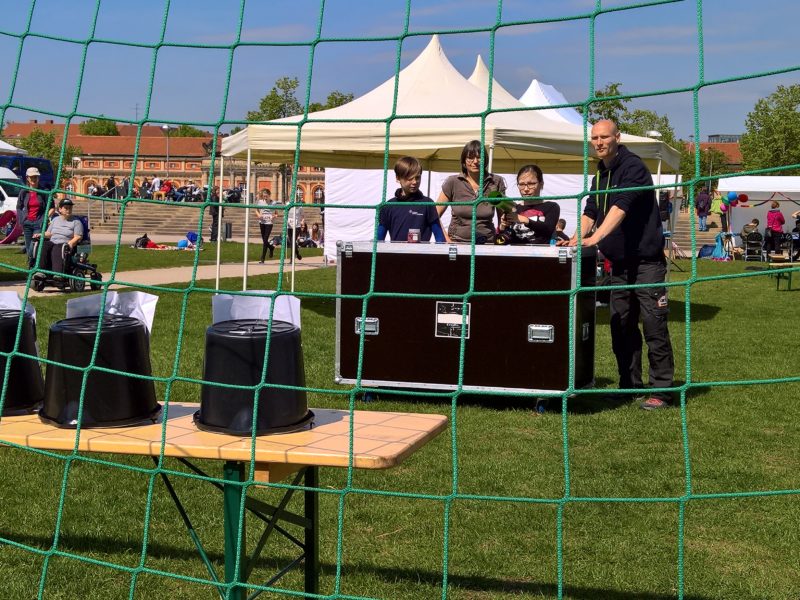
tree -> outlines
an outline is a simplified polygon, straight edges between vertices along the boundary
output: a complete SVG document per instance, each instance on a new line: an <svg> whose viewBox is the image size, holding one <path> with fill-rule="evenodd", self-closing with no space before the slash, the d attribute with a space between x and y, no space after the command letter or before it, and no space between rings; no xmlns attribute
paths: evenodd
<svg viewBox="0 0 800 600"><path fill-rule="evenodd" d="M116 123L110 120L103 118L101 114L101 118L95 119L90 119L79 124L79 129L82 135L101 136L118 136L119 134Z"/></svg>
<svg viewBox="0 0 800 600"><path fill-rule="evenodd" d="M619 124L622 117L627 111L626 105L631 101L625 97L619 99L595 101L589 106L588 119L589 123L605 119L613 120ZM622 83L616 82L607 84L604 88L595 91L595 96L599 99L621 95L620 88ZM579 112L583 113L583 107L577 107Z"/></svg>
<svg viewBox="0 0 800 600"><path fill-rule="evenodd" d="M666 115L660 115L653 111L642 109L637 109L632 111L626 111L622 116L619 125L621 130L625 133L641 136L647 136L647 131L658 131L661 135L660 140L677 149L679 144L674 131Z"/></svg>
<svg viewBox="0 0 800 600"><path fill-rule="evenodd" d="M700 168L699 177L708 177L728 173L732 171L727 162L727 156L722 152L714 148L700 149ZM686 144L680 141L679 148L681 154L680 167L680 172L683 181L688 181L695 178L695 152L693 144ZM697 189L708 187L707 183L699 183Z"/></svg>
<svg viewBox="0 0 800 600"><path fill-rule="evenodd" d="M743 159L743 165L746 170L772 168L800 164L800 83L786 87L781 85L770 95L757 101L753 110L748 114L745 122L746 132L742 137L740 143ZM780 174L787 175L800 174L800 169L784 170Z"/></svg>
<svg viewBox="0 0 800 600"><path fill-rule="evenodd" d="M169 137L209 137L211 134L207 132L189 125L182 124L175 129L170 129L168 132Z"/></svg>
<svg viewBox="0 0 800 600"><path fill-rule="evenodd" d="M269 93L261 99L258 110L247 112L247 121L265 121L287 117L303 113L303 108L294 94L300 83L297 78L282 77L277 80L275 84Z"/></svg>
<svg viewBox="0 0 800 600"><path fill-rule="evenodd" d="M31 156L47 158L53 163L54 169L57 169L62 146L56 142L56 135L54 131L45 132L38 128L34 128L28 136L15 141L15 145L28 151ZM75 146L67 145L64 151L63 164L70 165L74 157L80 155L82 152L81 148Z"/></svg>
<svg viewBox="0 0 800 600"><path fill-rule="evenodd" d="M331 92L328 96L325 104L317 103L311 103L309 106L309 112L314 112L334 108L350 102L354 99L354 95L351 93L344 93L336 90Z"/></svg>

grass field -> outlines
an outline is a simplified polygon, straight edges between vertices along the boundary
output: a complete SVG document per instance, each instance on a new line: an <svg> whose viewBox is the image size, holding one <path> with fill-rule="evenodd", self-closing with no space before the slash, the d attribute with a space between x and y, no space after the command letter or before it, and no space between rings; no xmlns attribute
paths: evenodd
<svg viewBox="0 0 800 600"><path fill-rule="evenodd" d="M800 383L793 381L769 384L715 385L719 383L798 377L800 292L775 291L775 279L759 276L697 282L691 288L691 338L686 342L684 287L672 288L670 325L680 385L690 369L693 386L687 394L684 432L681 408L648 414L632 402L608 405L596 395L577 396L565 409L536 415L530 398L500 399L455 398L455 402L398 396L367 404L356 401L357 409L427 412L456 417L455 426L392 471L355 471L348 490L346 470L321 469L321 593L333 594L336 581L339 502L343 501L340 594L358 597L413 600L442 597L446 521L447 525L447 599L557 598L558 591L557 531L563 530L563 598L620 600L676 598L679 585L679 550L684 556L683 585L687 600L800 598ZM70 467L58 549L66 554L51 557L41 597L48 599L129 598L132 575L109 564L135 568L141 562L149 475L115 466L151 467L145 459L93 454L108 464L75 460ZM44 556L53 543L64 460L7 447L0 451L0 550L0 598L37 598ZM200 377L204 330L210 320L210 301L207 295L161 294L151 343L154 375ZM333 385L334 299L308 298L303 300L303 332L308 386L331 391L310 394L310 406L348 408L347 389ZM143 566L203 580L208 577L161 482L156 482ZM205 483L178 477L175 483L212 558L222 565L222 497ZM132 598L214 598L212 586L145 573L137 576ZM596 378L599 387L614 387L616 370L610 347L607 309L598 309ZM64 316L64 299L35 299L42 355L46 354L48 326ZM325 269L297 274L299 293L333 292L336 271ZM288 560L288 547L272 539L253 581L266 579L270 567ZM702 263L697 266L702 277L751 272L741 263ZM197 401L198 386L178 382L171 389L171 400ZM303 574L296 570L280 583L290 590L301 590ZM679 547L680 498L687 494L683 548ZM275 289L275 276L255 277L251 287ZM178 356L174 351L181 322L185 341ZM790 491L786 494L734 496L768 491ZM237 289L239 280L224 280L222 288ZM205 469L219 474L218 464L205 463Z"/></svg>

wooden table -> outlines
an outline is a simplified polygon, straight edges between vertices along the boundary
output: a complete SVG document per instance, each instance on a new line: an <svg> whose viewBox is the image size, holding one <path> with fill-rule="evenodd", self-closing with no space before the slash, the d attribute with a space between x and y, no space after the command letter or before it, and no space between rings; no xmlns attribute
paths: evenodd
<svg viewBox="0 0 800 600"><path fill-rule="evenodd" d="M238 600L246 598L247 582L253 565L270 534L276 530L302 549L302 554L263 585L271 585L297 564L304 561L305 593L319 594L318 520L318 467L348 467L351 463L349 450L351 422L349 411L314 409L315 421L313 428L297 432L256 437L254 454L256 465L254 478L257 482L274 483L295 475L290 486L276 507L241 493L253 449L252 439L200 431L194 425L192 415L200 406L186 403L171 403L164 411L167 417L163 443L163 456L175 458L200 475L207 475L189 461L193 459L213 459L223 461L223 483L211 482L223 492L225 556L225 584L216 587L222 598L231 589L229 597ZM354 411L352 420L353 440L352 466L361 469L385 469L395 466L441 432L447 425L447 417L429 414ZM156 463L162 450L162 426L162 422L134 427L81 430L77 451L151 456ZM76 430L58 428L44 423L35 415L0 418L0 443L47 450L71 451L75 448ZM213 580L220 583L185 510L166 473L160 474ZM265 529L252 557L246 555L242 501L247 510L265 523ZM304 515L289 513L286 506L303 479ZM279 521L291 523L304 528L304 540L298 540L281 527Z"/></svg>
<svg viewBox="0 0 800 600"><path fill-rule="evenodd" d="M793 270L782 272L780 270L793 268L798 266L798 263L786 262L771 262L767 265L771 278L773 275L776 279L776 290L780 290L781 281L785 279L787 283L787 291L792 290L792 282Z"/></svg>

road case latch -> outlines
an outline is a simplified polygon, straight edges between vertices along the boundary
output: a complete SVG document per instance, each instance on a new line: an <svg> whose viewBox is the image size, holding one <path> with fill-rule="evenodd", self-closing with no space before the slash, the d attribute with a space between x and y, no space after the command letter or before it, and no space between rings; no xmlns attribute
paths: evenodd
<svg viewBox="0 0 800 600"><path fill-rule="evenodd" d="M352 258L353 252L353 246L352 242L345 242L344 245L344 253L346 258Z"/></svg>
<svg viewBox="0 0 800 600"><path fill-rule="evenodd" d="M457 246L454 245L449 247L448 254L450 262L451 261L455 261L457 258L458 251Z"/></svg>
<svg viewBox="0 0 800 600"><path fill-rule="evenodd" d="M528 342L533 343L554 343L554 326L545 324L528 324Z"/></svg>
<svg viewBox="0 0 800 600"><path fill-rule="evenodd" d="M559 248L558 253L559 264L564 264L566 263L569 252L567 248Z"/></svg>
<svg viewBox="0 0 800 600"><path fill-rule="evenodd" d="M364 335L379 335L379 318L373 317L367 317L363 319L364 325ZM355 317L355 333L360 336L362 319L361 317Z"/></svg>

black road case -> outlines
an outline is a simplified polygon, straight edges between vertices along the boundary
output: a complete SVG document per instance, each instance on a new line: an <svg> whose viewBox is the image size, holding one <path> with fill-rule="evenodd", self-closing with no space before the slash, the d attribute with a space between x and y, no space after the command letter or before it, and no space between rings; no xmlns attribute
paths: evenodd
<svg viewBox="0 0 800 600"><path fill-rule="evenodd" d="M366 386L452 390L458 387L462 329L465 340L462 389L466 391L559 392L568 388L570 337L574 340L576 389L594 384L595 294L592 290L575 294L575 327L570 327L570 293L577 283L577 254L574 248L547 246L475 246L473 271L470 245L386 243L379 242L375 254L373 294L366 304L361 384ZM337 383L355 383L357 378L364 297L369 292L373 269L373 242L337 243L337 294L360 298L337 298L335 375ZM596 251L591 247L582 251L581 280L584 286L596 285ZM533 292L552 292L538 295L506 295L501 292ZM474 286L470 288L470 275L474 273ZM463 297L471 288L476 294Z"/></svg>

